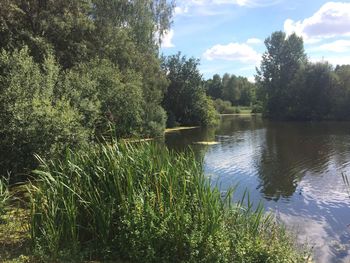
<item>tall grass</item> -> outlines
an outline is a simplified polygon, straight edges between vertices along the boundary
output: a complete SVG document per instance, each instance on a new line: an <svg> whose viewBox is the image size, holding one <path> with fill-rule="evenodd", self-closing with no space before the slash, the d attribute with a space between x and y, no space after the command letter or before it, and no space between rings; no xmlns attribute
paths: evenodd
<svg viewBox="0 0 350 263"><path fill-rule="evenodd" d="M9 184L9 180L5 178L0 177L0 217L5 214L6 210L6 209L8 206L9 201L10 197ZM0 220L1 222L1 217Z"/></svg>
<svg viewBox="0 0 350 263"><path fill-rule="evenodd" d="M71 258L75 256L87 259L120 259L131 262L304 262L303 254L297 251L287 234L270 219L264 215L261 207L252 212L252 206L245 208L240 204L231 203L230 193L223 197L218 189L211 187L207 178L203 175L201 163L197 162L192 153L173 153L159 146L144 143L137 145L112 143L99 145L79 152L68 151L64 159L47 162L41 161L42 165L35 173L38 179L29 186L31 198L31 234L36 250L48 255L52 259L67 256Z"/></svg>

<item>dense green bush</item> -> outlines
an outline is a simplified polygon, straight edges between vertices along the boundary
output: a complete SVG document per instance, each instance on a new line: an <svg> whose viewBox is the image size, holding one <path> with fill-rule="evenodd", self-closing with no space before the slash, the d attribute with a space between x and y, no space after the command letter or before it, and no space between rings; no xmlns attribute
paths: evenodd
<svg viewBox="0 0 350 263"><path fill-rule="evenodd" d="M214 99L214 106L217 111L221 114L232 114L236 113L237 108L232 106L231 102L227 101L224 101L220 99L216 99L215 101Z"/></svg>
<svg viewBox="0 0 350 263"><path fill-rule="evenodd" d="M231 204L231 196L223 197L218 188L212 188L203 173L201 163L197 162L191 153L175 154L160 146L145 144L136 145L111 143L92 147L79 152L68 151L62 161L43 162L41 167L35 173L38 178L30 187L32 207L31 216L31 234L36 250L47 256L48 261L59 258L120 259L132 262L304 262L303 255L296 250L285 232L264 215L261 207L254 211L239 204Z"/></svg>
<svg viewBox="0 0 350 263"><path fill-rule="evenodd" d="M176 126L176 124L185 125L201 125L206 126L215 124L217 122L217 118L213 104L211 99L206 96L202 78L198 68L199 60L192 58L187 59L186 56L182 56L180 52L176 54L168 57L163 57L162 68L169 81L168 88L163 100L163 105L168 114L168 127Z"/></svg>
<svg viewBox="0 0 350 263"><path fill-rule="evenodd" d="M70 104L68 100L55 98L55 91L58 82L60 70L52 56L48 56L41 67L33 61L29 55L27 48L22 50L9 53L3 50L0 55L0 139L0 174L5 175L9 172L14 173L23 172L24 168L33 168L35 165L33 154L37 153L45 157L49 156L51 157L58 153L67 146L73 147L82 143L88 140L90 135L88 130L81 125L82 116Z"/></svg>
<svg viewBox="0 0 350 263"><path fill-rule="evenodd" d="M132 71L122 72L108 60L94 60L92 62L81 64L67 72L64 82L63 89L59 92L65 96L71 98L71 102L85 118L84 124L96 131L97 135L104 134L108 129L110 122L115 126L116 137L140 135L142 120L142 108L143 100L141 80L139 75Z"/></svg>
<svg viewBox="0 0 350 263"><path fill-rule="evenodd" d="M262 103L258 103L254 105L253 104L252 111L250 112L255 113L262 113L263 111L263 107Z"/></svg>

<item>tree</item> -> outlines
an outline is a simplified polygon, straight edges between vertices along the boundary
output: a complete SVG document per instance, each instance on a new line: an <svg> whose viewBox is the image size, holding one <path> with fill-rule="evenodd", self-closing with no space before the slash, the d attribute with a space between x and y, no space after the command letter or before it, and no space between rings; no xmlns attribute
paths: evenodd
<svg viewBox="0 0 350 263"><path fill-rule="evenodd" d="M36 162L34 154L40 154L41 158L58 156L67 147L74 147L90 141L92 136L91 131L82 125L83 116L70 105L69 100L55 97L55 91L59 83L60 73L60 69L52 56L48 56L42 65L35 63L28 53L28 49L25 48L20 51L16 50L12 53L1 51L0 57L0 174L4 175L8 172L15 175L27 169L35 168Z"/></svg>
<svg viewBox="0 0 350 263"><path fill-rule="evenodd" d="M206 83L207 95L213 98L214 99L218 99L222 97L222 92L223 88L222 81L220 75L216 74L215 74L212 79L209 79Z"/></svg>
<svg viewBox="0 0 350 263"><path fill-rule="evenodd" d="M167 112L169 120L168 122L168 126L172 126L177 123L185 125L211 125L214 121L214 115L210 112L215 112L213 105L207 97L206 97L201 74L198 69L199 60L192 58L188 59L180 53L164 58L163 59L162 67L167 76L169 83L168 88L163 101L163 105Z"/></svg>
<svg viewBox="0 0 350 263"><path fill-rule="evenodd" d="M294 98L293 89L290 89L290 84L293 80L298 72L301 66L307 62L306 55L304 51L303 42L302 38L294 34L287 37L284 32L279 31L272 33L272 35L265 40L265 43L267 50L263 55L260 69L257 69L256 81L258 86L262 89L265 94L265 114L273 118L288 118L290 114L290 109L295 103Z"/></svg>
<svg viewBox="0 0 350 263"><path fill-rule="evenodd" d="M335 118L340 119L349 119L350 117L350 106L349 108L350 102L350 65L343 65L341 66L337 65L334 71L335 77L337 82L333 100L332 102L333 106L333 114Z"/></svg>

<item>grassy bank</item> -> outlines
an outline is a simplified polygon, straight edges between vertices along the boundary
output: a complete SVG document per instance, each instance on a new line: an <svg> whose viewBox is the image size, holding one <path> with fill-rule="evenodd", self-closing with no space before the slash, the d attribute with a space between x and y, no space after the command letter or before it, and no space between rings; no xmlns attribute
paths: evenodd
<svg viewBox="0 0 350 263"><path fill-rule="evenodd" d="M203 175L201 163L197 162L192 153L180 154L171 152L161 147L146 143L136 144L117 144L101 145L78 152L68 152L62 161L42 162L42 167L35 172L37 179L28 186L30 196L29 239L31 243L31 257L47 262L59 261L108 260L115 262L306 262L304 253L296 248L292 240L282 227L275 224L271 218L264 215L262 208L255 210L231 203L230 195L223 196L217 188L211 187L207 178Z"/></svg>

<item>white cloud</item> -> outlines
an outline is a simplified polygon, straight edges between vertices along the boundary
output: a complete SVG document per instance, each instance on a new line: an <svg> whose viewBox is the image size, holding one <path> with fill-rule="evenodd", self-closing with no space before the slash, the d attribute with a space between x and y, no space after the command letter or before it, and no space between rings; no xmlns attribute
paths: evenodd
<svg viewBox="0 0 350 263"><path fill-rule="evenodd" d="M204 52L203 57L208 60L220 60L239 61L243 63L252 64L256 64L261 60L261 55L248 45L244 43L230 43L226 45L217 44L208 49Z"/></svg>
<svg viewBox="0 0 350 263"><path fill-rule="evenodd" d="M278 0L235 0L236 4L240 6L252 7L264 7L274 5L282 1Z"/></svg>
<svg viewBox="0 0 350 263"><path fill-rule="evenodd" d="M175 15L180 15L188 13L189 8L187 7L189 6L182 6L184 7L178 6L176 6L174 10Z"/></svg>
<svg viewBox="0 0 350 263"><path fill-rule="evenodd" d="M193 12L202 15L215 15L219 12L213 12L213 8L217 6L224 5L232 5L251 8L265 7L277 4L285 0L178 0L177 3L177 7L175 7L175 15L187 15ZM200 13L195 9L199 7L203 8ZM191 12L189 12L191 8Z"/></svg>
<svg viewBox="0 0 350 263"><path fill-rule="evenodd" d="M247 78L248 80L249 81L253 83L255 83L255 77L253 76L251 76Z"/></svg>
<svg viewBox="0 0 350 263"><path fill-rule="evenodd" d="M290 19L287 19L284 24L284 29L287 34L290 34L294 32L299 35L304 37L305 41L311 43L315 43L321 39L333 37L338 36L345 36L350 35L350 3L342 2L328 2L321 7L317 12L310 17L305 19L301 21L294 21Z"/></svg>
<svg viewBox="0 0 350 263"><path fill-rule="evenodd" d="M171 48L176 46L172 43L172 41L174 34L174 30L172 29L166 32L165 33L162 38L161 43L161 47L164 48Z"/></svg>
<svg viewBox="0 0 350 263"><path fill-rule="evenodd" d="M255 38L251 38L247 40L246 43L249 44L261 44L263 41L261 39Z"/></svg>
<svg viewBox="0 0 350 263"><path fill-rule="evenodd" d="M326 61L335 66L338 65L348 65L350 60L350 56L328 56L324 57L324 56L322 57L312 57L309 59L313 62L324 62Z"/></svg>
<svg viewBox="0 0 350 263"><path fill-rule="evenodd" d="M316 47L309 48L308 51L324 51L340 53L346 52L350 51L350 40L338 40L333 42L324 44ZM349 62L350 64L350 61Z"/></svg>

